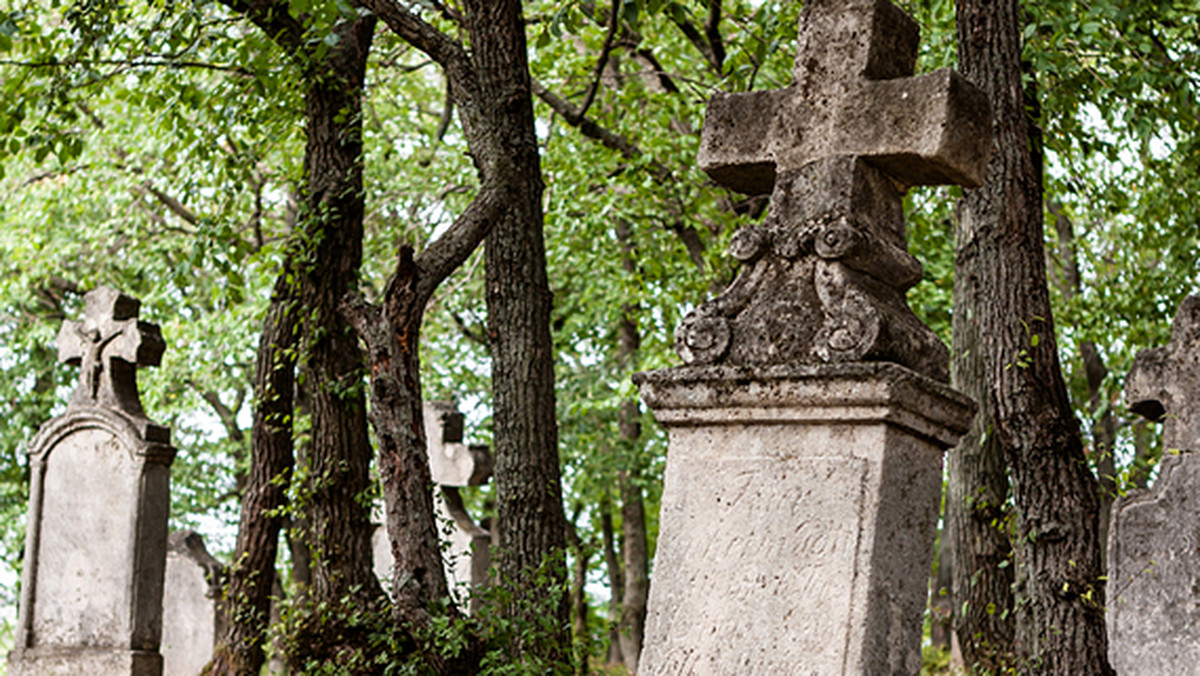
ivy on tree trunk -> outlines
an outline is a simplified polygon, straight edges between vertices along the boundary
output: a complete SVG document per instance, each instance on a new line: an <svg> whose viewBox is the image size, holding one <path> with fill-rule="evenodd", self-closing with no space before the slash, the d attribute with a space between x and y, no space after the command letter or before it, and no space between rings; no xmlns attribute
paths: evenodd
<svg viewBox="0 0 1200 676"><path fill-rule="evenodd" d="M1104 617L1105 593L1098 535L1098 486L1086 463L1078 423L1071 408L1058 357L1046 275L1042 208L1041 143L1031 119L1022 79L1021 25L1017 0L957 0L957 30L960 67L963 75L986 91L993 105L993 152L985 186L966 192L961 206L958 257L972 262L958 270L977 277L977 306L960 309L976 316L985 376L990 385L987 404L994 414L994 431L1009 464L1017 516L1015 549L1018 568L1015 638L1019 671L1032 674L1113 674L1108 662Z"/></svg>

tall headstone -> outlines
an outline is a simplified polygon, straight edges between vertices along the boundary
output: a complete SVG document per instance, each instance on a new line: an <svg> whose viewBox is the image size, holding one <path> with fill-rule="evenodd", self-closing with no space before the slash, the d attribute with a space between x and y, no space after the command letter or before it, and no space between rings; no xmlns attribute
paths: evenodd
<svg viewBox="0 0 1200 676"><path fill-rule="evenodd" d="M197 676L211 659L217 642L221 636L227 621L220 605L226 567L207 551L202 537L193 530L173 532L169 537L163 597L163 610L162 651L164 663L163 676Z"/></svg>
<svg viewBox="0 0 1200 676"><path fill-rule="evenodd" d="M904 293L921 278L922 267L907 251L901 196L913 184L981 184L991 137L988 105L981 92L947 69L913 78L918 36L916 23L886 0L809 0L801 15L792 86L779 91L716 95L709 103L698 163L718 182L746 193L772 192L767 218L736 233L730 251L744 266L732 286L688 315L676 331L676 349L688 366L637 375L643 396L669 433L669 448L641 674L917 674L921 625L941 487L942 454L967 430L974 408L969 399L947 388L948 350L909 310Z"/></svg>
<svg viewBox="0 0 1200 676"><path fill-rule="evenodd" d="M1200 296L1190 296L1182 303L1175 318L1171 342L1165 347L1140 351L1126 379L1126 401L1132 411L1163 424L1164 455L1157 480L1151 489L1132 492L1114 504L1108 546L1108 627L1111 665L1123 676L1200 673Z"/></svg>
<svg viewBox="0 0 1200 676"><path fill-rule="evenodd" d="M169 498L169 468L174 456L168 429L149 420L143 412L136 385L136 368L158 364L165 346L157 326L137 320L140 302L111 289L100 287L85 296L86 314L83 322L65 322L57 339L60 360L81 368L79 384L64 414L46 423L30 443L31 490L16 646L7 659L9 676L100 674L160 675L163 667L159 651Z"/></svg>
<svg viewBox="0 0 1200 676"><path fill-rule="evenodd" d="M438 488L435 494L435 507L443 541L448 544L443 553L448 581L458 603L468 601L468 610L473 613L478 609L478 594L471 594L468 600L464 591L479 591L487 584L490 561L491 534L474 521L464 504L460 491L462 487L483 485L491 478L493 461L486 446L463 444L464 417L451 401L433 401L424 403L423 413L432 481ZM381 580L390 581L393 561L386 529L381 525L376 528L373 538L375 572Z"/></svg>

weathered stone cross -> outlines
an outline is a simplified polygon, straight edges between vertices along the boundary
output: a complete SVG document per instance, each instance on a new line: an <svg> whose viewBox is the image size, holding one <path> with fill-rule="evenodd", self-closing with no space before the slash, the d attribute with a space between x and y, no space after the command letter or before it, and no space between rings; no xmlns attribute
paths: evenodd
<svg viewBox="0 0 1200 676"><path fill-rule="evenodd" d="M81 368L80 380L69 406L109 406L141 416L142 409L136 383L136 369L140 366L157 366L166 347L157 325L137 320L141 301L107 287L99 287L85 295L85 318L83 322L65 321L56 339L60 361Z"/></svg>
<svg viewBox="0 0 1200 676"><path fill-rule="evenodd" d="M990 111L984 94L948 69L913 78L919 29L904 12L884 0L809 0L801 16L792 85L783 90L717 95L709 102L698 164L720 184L751 195L772 191L769 215L762 224L742 228L731 243L731 253L747 265L728 291L695 310L677 330L677 350L689 363L775 364L879 359L899 362L943 381L947 374L945 347L908 309L903 293L921 278L921 266L908 252L900 198L910 186L954 183L974 187L983 182L990 142Z"/></svg>
<svg viewBox="0 0 1200 676"><path fill-rule="evenodd" d="M1200 296L1188 296L1180 306L1174 320L1171 340L1168 346L1139 351L1126 378L1125 389L1126 402L1131 410L1154 421L1163 421L1164 448L1200 452Z"/></svg>

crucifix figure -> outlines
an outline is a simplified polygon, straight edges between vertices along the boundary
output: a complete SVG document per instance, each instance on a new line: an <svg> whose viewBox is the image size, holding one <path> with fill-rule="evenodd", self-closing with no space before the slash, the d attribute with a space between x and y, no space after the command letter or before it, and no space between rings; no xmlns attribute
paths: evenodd
<svg viewBox="0 0 1200 676"><path fill-rule="evenodd" d="M771 192L769 212L763 223L742 228L732 240L729 252L745 266L726 292L695 309L676 330L676 348L686 363L761 365L873 360L893 361L945 382L948 378L946 346L910 312L904 293L921 279L922 265L908 253L901 199L911 185L957 184L974 187L983 183L990 143L990 113L985 95L948 68L914 78L919 28L905 13L885 0L809 0L801 15L792 85L782 90L716 95L708 105L698 163L716 182L749 195Z"/></svg>
<svg viewBox="0 0 1200 676"><path fill-rule="evenodd" d="M143 414L136 383L136 369L141 366L157 366L161 360L165 345L157 325L137 320L141 302L108 287L99 287L85 295L85 319L81 322L65 321L57 337L59 361L81 368L80 381L68 406L108 406L139 416Z"/></svg>

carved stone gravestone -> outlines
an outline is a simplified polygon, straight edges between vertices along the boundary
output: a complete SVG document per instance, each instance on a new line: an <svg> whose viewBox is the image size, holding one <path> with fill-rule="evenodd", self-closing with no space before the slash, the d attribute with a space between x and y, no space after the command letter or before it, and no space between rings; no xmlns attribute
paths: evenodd
<svg viewBox="0 0 1200 676"><path fill-rule="evenodd" d="M1200 296L1190 296L1181 304L1175 319L1171 342L1166 347L1140 351L1126 380L1126 400L1131 410L1163 424L1164 455L1156 483L1148 490L1132 492L1114 504L1108 546L1108 627L1111 665L1123 676L1200 673Z"/></svg>
<svg viewBox="0 0 1200 676"><path fill-rule="evenodd" d="M432 480L438 489L435 495L435 507L442 538L449 546L443 551L446 572L451 589L460 604L466 601L466 590L477 591L487 584L490 561L491 533L477 525L464 505L459 489L466 486L484 485L491 477L493 461L486 447L462 444L464 417L450 401L425 402L423 411ZM381 525L374 530L373 543L376 575L383 581L390 581L393 560L385 527ZM472 614L477 610L479 601L477 594L469 597L468 609Z"/></svg>
<svg viewBox="0 0 1200 676"><path fill-rule="evenodd" d="M699 158L701 167L722 184L749 193L772 191L767 218L736 233L730 251L744 266L732 286L688 315L676 332L676 347L687 366L637 375L643 396L670 434L659 538L639 674L914 674L919 672L921 623L941 488L942 453L966 431L975 407L947 385L947 349L909 310L903 293L921 278L921 266L908 252L900 197L912 184L981 184L990 142L990 120L984 95L948 69L913 78L918 35L914 21L885 0L809 0L801 15L793 85L780 91L717 95L709 104Z"/></svg>
<svg viewBox="0 0 1200 676"><path fill-rule="evenodd" d="M200 535L192 530L174 532L169 536L163 599L162 651L164 663L164 676L196 676L210 660L225 625L225 616L220 607L225 568L219 561L209 554Z"/></svg>
<svg viewBox="0 0 1200 676"><path fill-rule="evenodd" d="M149 420L143 412L136 386L136 368L158 364L165 346L157 326L137 320L140 302L109 288L99 288L87 294L84 322L65 322L58 336L59 359L81 368L79 384L64 414L46 423L30 443L31 484L24 568L15 648L8 657L9 676L30 675L126 674L158 676L163 668L159 651L169 498L169 468L175 453L169 442L169 430Z"/></svg>

